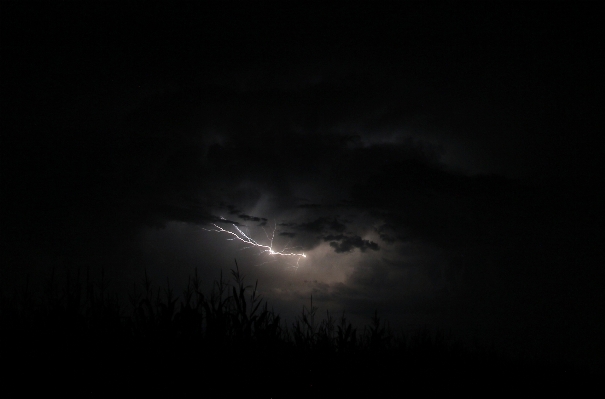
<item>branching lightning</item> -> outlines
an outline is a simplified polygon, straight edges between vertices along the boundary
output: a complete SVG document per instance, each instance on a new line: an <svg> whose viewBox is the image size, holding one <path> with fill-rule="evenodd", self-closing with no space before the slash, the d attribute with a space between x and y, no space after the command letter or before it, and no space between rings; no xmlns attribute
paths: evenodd
<svg viewBox="0 0 605 399"><path fill-rule="evenodd" d="M264 253L274 256L296 257L296 265L291 265L298 269L299 262L301 258L306 258L306 253L287 252L294 248L288 247L289 242L282 250L274 250L274 243L276 228L275 224L270 237L266 230L264 228L266 237L269 241L269 245L265 245L258 242L252 238L238 227L237 225L233 224L235 231L227 230L213 223L214 229L203 229L207 231L230 234L232 237L227 240L238 240L249 245L241 249L253 248L257 247L262 249L261 254ZM225 220L222 216L221 219Z"/></svg>

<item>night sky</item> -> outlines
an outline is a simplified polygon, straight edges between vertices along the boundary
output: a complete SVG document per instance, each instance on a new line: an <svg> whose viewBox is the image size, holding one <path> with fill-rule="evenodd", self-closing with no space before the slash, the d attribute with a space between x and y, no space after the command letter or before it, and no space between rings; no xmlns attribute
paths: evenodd
<svg viewBox="0 0 605 399"><path fill-rule="evenodd" d="M356 5L348 2L330 4L229 3L202 6L100 3L85 5L56 1L41 3L1 2L1 137L2 253L0 285L6 292L22 286L26 275L41 282L52 268L61 273L83 267L98 276L102 267L118 290L142 278L145 268L156 284L169 283L180 290L196 267L207 285L237 264L250 283L258 279L263 298L286 319L291 321L312 296L321 314L344 311L358 323L368 322L375 309L396 328L444 328L468 340L491 342L504 350L567 359L582 366L604 370L603 247L599 239L603 178L602 107L598 58L603 49L600 14L594 4L557 3L456 3ZM276 251L304 253L307 257L271 255L217 230L217 226L269 246Z"/></svg>

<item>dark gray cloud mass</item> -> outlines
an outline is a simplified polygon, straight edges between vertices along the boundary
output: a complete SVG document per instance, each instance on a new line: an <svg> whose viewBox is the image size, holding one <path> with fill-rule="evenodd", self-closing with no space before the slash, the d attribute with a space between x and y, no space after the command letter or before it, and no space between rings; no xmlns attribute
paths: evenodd
<svg viewBox="0 0 605 399"><path fill-rule="evenodd" d="M320 217L310 222L302 223L293 227L300 230L318 233L322 232L325 230L338 232L342 232L346 229L346 225L338 220L337 218L331 219L324 217Z"/></svg>
<svg viewBox="0 0 605 399"><path fill-rule="evenodd" d="M105 266L118 276L134 277L146 267L154 274L184 277L197 266L209 280L234 259L264 286L265 295L287 313L311 295L323 306L362 316L378 308L400 325L429 323L480 333L529 348L567 347L569 357L598 364L589 347L604 328L600 316L602 268L597 267L600 252L597 191L602 184L603 163L597 90L598 14L589 7L498 5L480 8L420 5L315 5L284 9L264 4L181 10L166 5L139 10L115 5L76 6L51 4L26 10L14 5L2 4L2 56L5 71L2 86L2 288L16 286L26 272L41 275L50 267ZM226 229L238 226L259 241L308 255L298 265L289 258L276 261L224 234L203 231L215 223Z"/></svg>
<svg viewBox="0 0 605 399"><path fill-rule="evenodd" d="M330 246L334 248L335 252L340 253L345 252L349 252L356 248L363 252L369 249L376 251L380 248L377 243L367 240L365 240L358 236L348 236L341 234L337 235L328 235L323 237L324 241L329 242Z"/></svg>
<svg viewBox="0 0 605 399"><path fill-rule="evenodd" d="M268 219L255 216L252 216L244 214L241 214L237 216L244 221L248 221L259 222L259 225L265 225L267 222L267 220Z"/></svg>

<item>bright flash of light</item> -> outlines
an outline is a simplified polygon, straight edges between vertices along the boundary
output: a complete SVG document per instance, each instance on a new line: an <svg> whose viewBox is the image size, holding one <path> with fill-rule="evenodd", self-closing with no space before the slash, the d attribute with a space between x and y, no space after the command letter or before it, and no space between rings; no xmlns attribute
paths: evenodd
<svg viewBox="0 0 605 399"><path fill-rule="evenodd" d="M213 223L214 229L205 229L203 230L214 232L230 234L234 238L229 238L229 240L238 240L250 246L248 246L241 249L244 249L257 247L262 249L261 254L264 253L275 256L296 257L296 265L291 265L298 269L299 262L301 258L306 258L306 254L304 253L287 252L293 248L288 247L288 243L282 250L274 250L274 241L276 229L276 225L275 224L270 238L265 229L265 234L269 241L269 245L266 245L259 243L241 230L237 225L233 224L235 231L227 230ZM222 216L221 219L225 220Z"/></svg>

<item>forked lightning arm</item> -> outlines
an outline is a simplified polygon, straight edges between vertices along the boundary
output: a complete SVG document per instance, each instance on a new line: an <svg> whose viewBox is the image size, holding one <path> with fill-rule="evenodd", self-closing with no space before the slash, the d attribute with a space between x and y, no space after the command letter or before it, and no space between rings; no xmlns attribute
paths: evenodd
<svg viewBox="0 0 605 399"><path fill-rule="evenodd" d="M240 241L250 245L252 247L256 247L263 248L263 252L268 253L269 255L292 256L300 258L305 257L307 256L303 253L283 252L287 250L287 246L283 251L277 251L273 249L273 240L275 233L275 228L270 241L270 245L264 245L257 242L242 231L239 227L234 224L233 225L237 232L232 231L224 229L216 224L212 224L216 229L205 229L203 230L229 234L233 236L232 240L236 239Z"/></svg>

